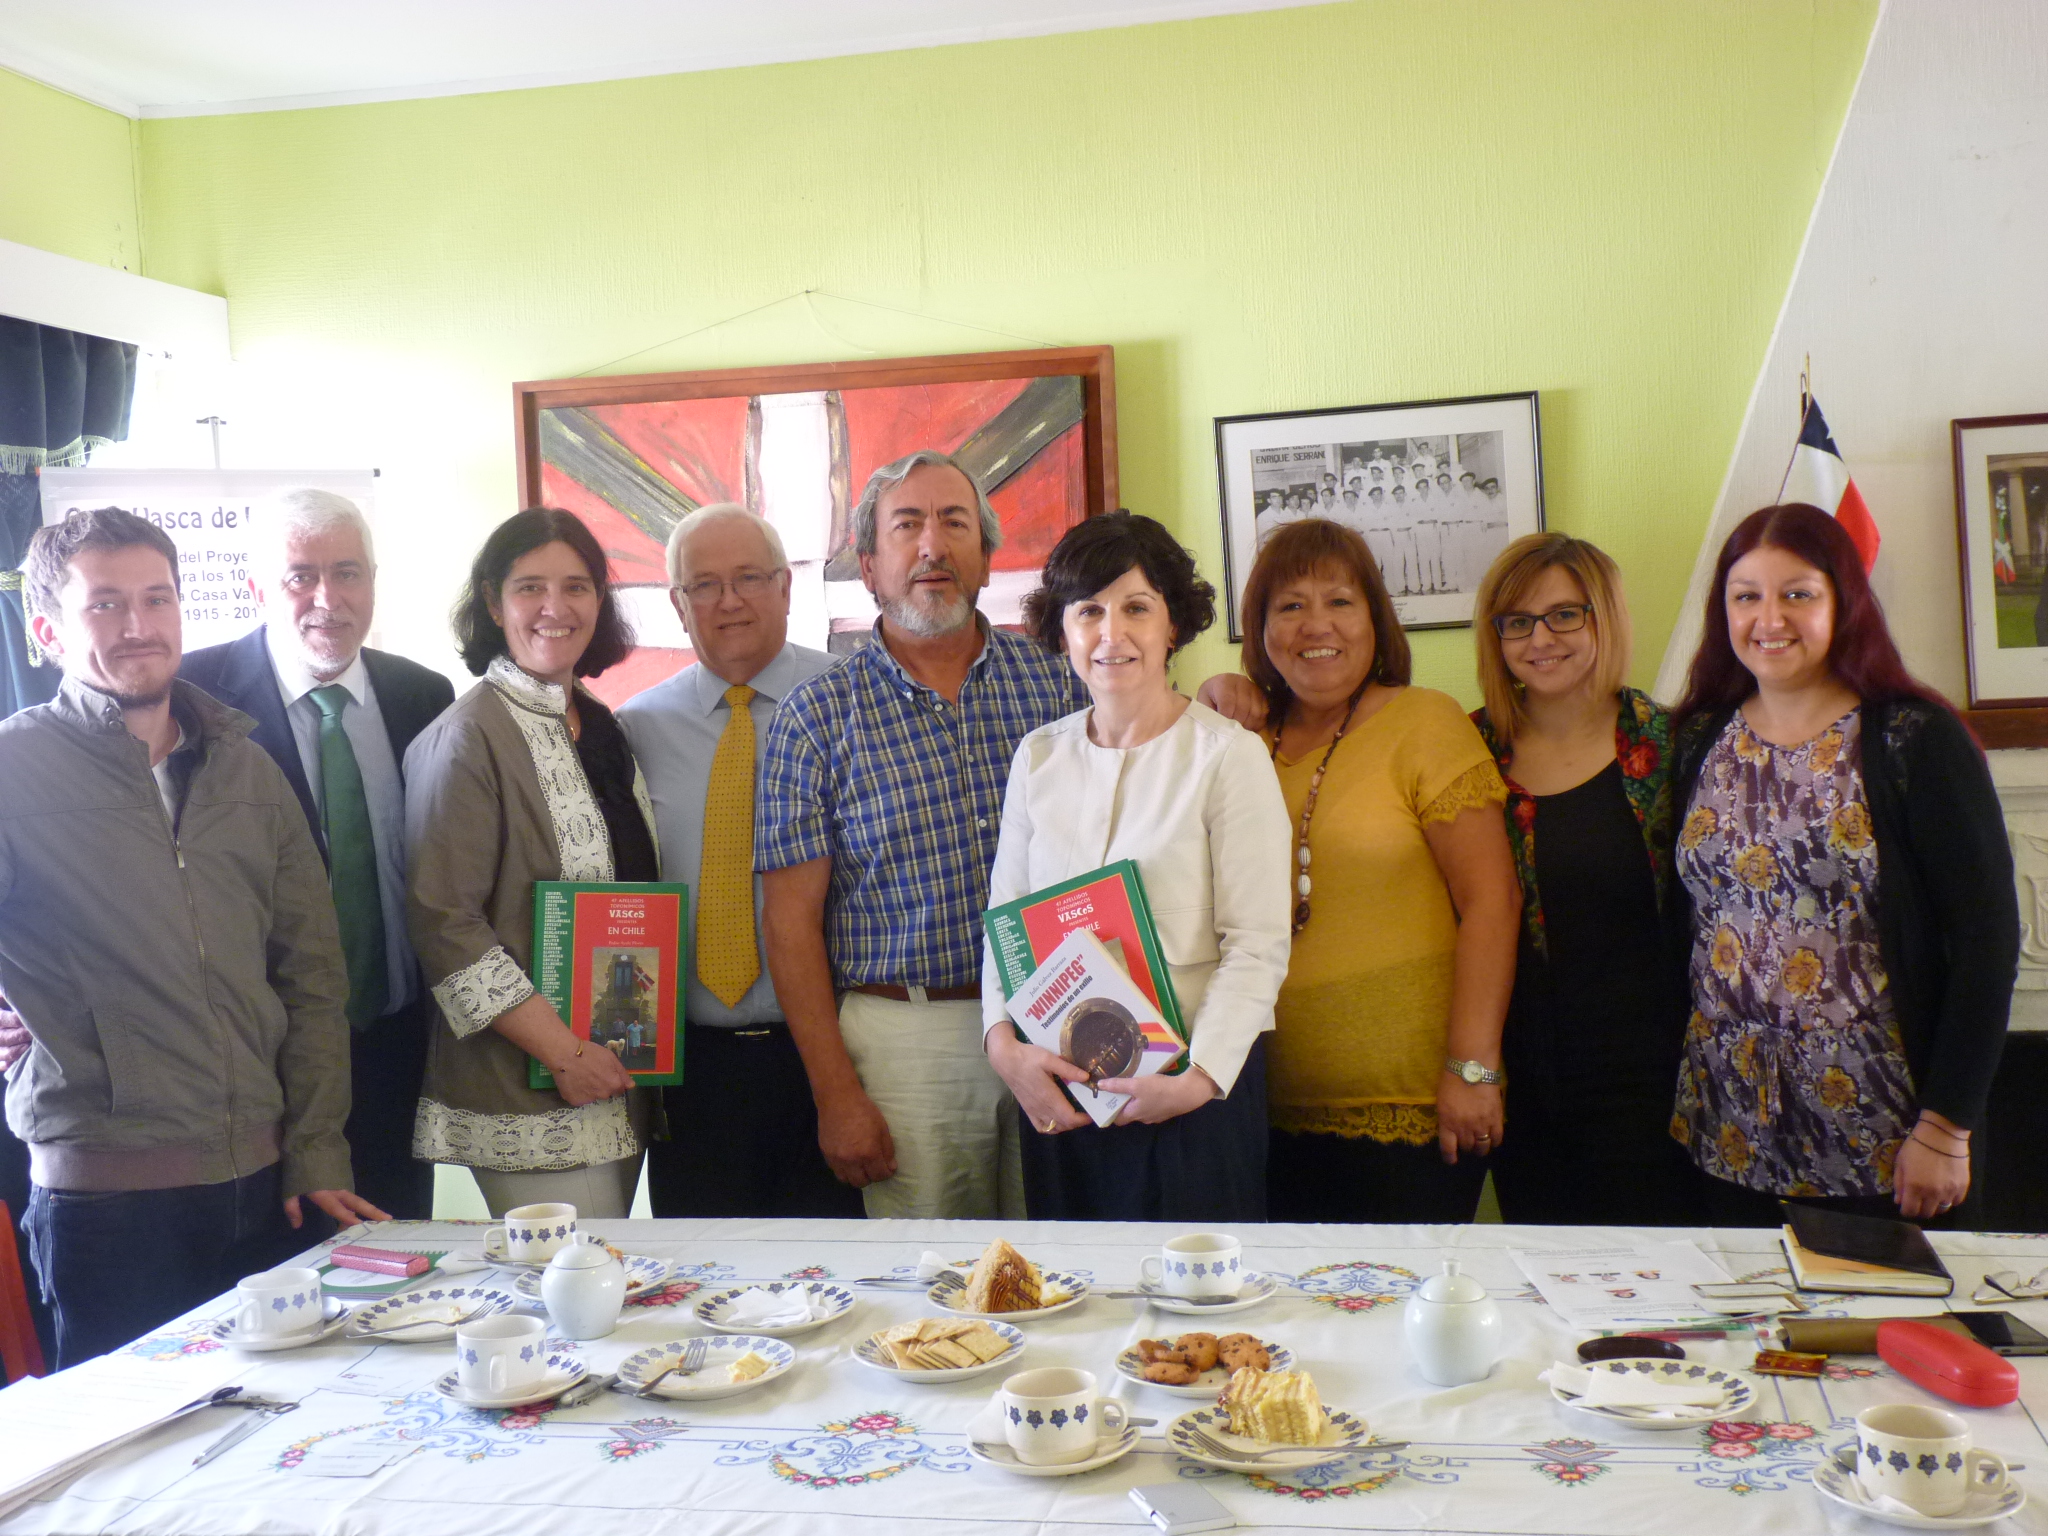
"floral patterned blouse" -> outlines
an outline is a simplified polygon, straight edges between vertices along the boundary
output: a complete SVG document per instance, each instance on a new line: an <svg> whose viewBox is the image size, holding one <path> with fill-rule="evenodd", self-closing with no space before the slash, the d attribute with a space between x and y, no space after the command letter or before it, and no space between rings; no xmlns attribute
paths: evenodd
<svg viewBox="0 0 2048 1536"><path fill-rule="evenodd" d="M1783 748L1758 739L1737 711L1709 750L1677 841L1676 869L1693 900L1697 922L1690 972L1693 1000L1672 1128L1703 1172L1750 1189L1805 1196L1870 1196L1892 1192L1894 1158L1915 1117L1915 1094L1880 950L1874 902L1879 860L1860 768L1860 713L1851 711L1807 743Z"/></svg>

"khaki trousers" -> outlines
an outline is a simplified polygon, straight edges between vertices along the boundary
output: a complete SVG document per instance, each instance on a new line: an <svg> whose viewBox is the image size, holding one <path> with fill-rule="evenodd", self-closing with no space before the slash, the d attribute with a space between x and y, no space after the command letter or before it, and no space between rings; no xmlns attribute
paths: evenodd
<svg viewBox="0 0 2048 1536"><path fill-rule="evenodd" d="M982 1051L981 1004L974 1000L916 1003L847 992L839 1001L841 1033L860 1081L889 1124L898 1170L892 1178L867 1186L863 1193L867 1216L944 1219L1023 1218L1024 1204L1015 1102Z"/></svg>

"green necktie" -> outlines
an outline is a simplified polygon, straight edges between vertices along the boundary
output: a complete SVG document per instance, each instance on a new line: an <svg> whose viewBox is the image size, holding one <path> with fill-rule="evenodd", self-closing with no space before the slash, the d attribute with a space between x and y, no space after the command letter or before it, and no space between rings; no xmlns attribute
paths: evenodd
<svg viewBox="0 0 2048 1536"><path fill-rule="evenodd" d="M343 724L343 710L352 701L347 689L337 683L313 689L310 696L320 712L319 753L322 781L322 816L329 857L331 887L350 981L347 1016L352 1027L363 1030L383 1014L387 995L387 963L376 850L367 800L357 759Z"/></svg>

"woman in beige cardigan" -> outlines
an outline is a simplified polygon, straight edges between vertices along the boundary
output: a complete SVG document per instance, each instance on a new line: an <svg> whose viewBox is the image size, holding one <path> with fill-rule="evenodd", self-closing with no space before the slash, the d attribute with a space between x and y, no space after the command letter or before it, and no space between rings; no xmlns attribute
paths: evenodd
<svg viewBox="0 0 2048 1536"><path fill-rule="evenodd" d="M641 1163L642 1100L615 1055L576 1039L530 981L535 881L651 881L658 877L651 811L626 739L611 713L576 682L624 659L633 641L609 590L606 557L589 529L567 511L529 508L497 527L478 554L454 620L463 660L482 680L417 737L406 758L410 930L446 1028L434 1030L415 1128L415 1157L469 1166L493 1215L535 1201L565 1201L590 1218L628 1215ZM554 1091L528 1088L528 1056L543 1061L556 1079Z"/></svg>

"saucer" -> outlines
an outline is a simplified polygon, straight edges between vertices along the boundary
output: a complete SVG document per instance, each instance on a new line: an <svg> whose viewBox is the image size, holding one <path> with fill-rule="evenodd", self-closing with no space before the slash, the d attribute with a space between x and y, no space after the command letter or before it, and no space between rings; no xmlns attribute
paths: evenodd
<svg viewBox="0 0 2048 1536"><path fill-rule="evenodd" d="M854 1348L854 1357L859 1363L889 1375L907 1384L940 1384L964 1380L1012 1365L1023 1352L1024 1336L1018 1329L1004 1322L991 1319L988 1324L1010 1347L991 1361L965 1367L933 1369L905 1369L898 1366L892 1356L871 1336L860 1341Z"/></svg>
<svg viewBox="0 0 2048 1536"><path fill-rule="evenodd" d="M1745 1376L1681 1360L1630 1358L1590 1363L1587 1370L1625 1375L1633 1373L1673 1382L1702 1382L1722 1388L1723 1398L1716 1405L1656 1410L1641 1408L1583 1406L1578 1395L1552 1384L1552 1395L1557 1401L1578 1411L1616 1423L1649 1430L1688 1429L1742 1416L1757 1402L1757 1387Z"/></svg>
<svg viewBox="0 0 2048 1536"><path fill-rule="evenodd" d="M1137 1386L1173 1395L1214 1401L1227 1383L1231 1373L1220 1364L1200 1374L1191 1384L1177 1385L1147 1380L1143 1375L1143 1363L1134 1345L1120 1353L1116 1361L1116 1370L1121 1377ZM1271 1358L1269 1369L1274 1372L1294 1369L1295 1358L1289 1349L1261 1339Z"/></svg>
<svg viewBox="0 0 2048 1536"><path fill-rule="evenodd" d="M619 1386L630 1391L678 1361L693 1342L706 1346L704 1364L691 1377L673 1373L655 1387L651 1397L677 1401L708 1401L753 1390L790 1371L796 1360L794 1348L777 1340L759 1335L729 1334L708 1338L676 1340L636 1352L622 1361L618 1369ZM726 1369L751 1351L768 1361L769 1368L759 1376L737 1383L730 1381Z"/></svg>
<svg viewBox="0 0 2048 1536"><path fill-rule="evenodd" d="M550 1400L569 1390L589 1374L589 1368L581 1361L566 1353L550 1353L545 1359L543 1377L535 1385L502 1394L473 1393L459 1384L456 1372L451 1370L432 1383L439 1392L469 1407L485 1409L504 1409L527 1406Z"/></svg>
<svg viewBox="0 0 2048 1536"><path fill-rule="evenodd" d="M422 1287L357 1309L349 1320L346 1336L351 1341L370 1339L414 1320L421 1325L393 1335L392 1342L411 1343L446 1342L454 1337L455 1326L440 1320L476 1311L472 1321L512 1310L520 1304L518 1298L501 1287L445 1284Z"/></svg>
<svg viewBox="0 0 2048 1536"><path fill-rule="evenodd" d="M1247 1276L1235 1299L1212 1302L1195 1301L1171 1295L1156 1287L1142 1283L1136 1287L1148 1304L1161 1310L1184 1315L1212 1315L1225 1314L1249 1308L1267 1300L1279 1289L1279 1282L1271 1275L1255 1272Z"/></svg>
<svg viewBox="0 0 2048 1536"><path fill-rule="evenodd" d="M1078 1462L1048 1465L1033 1465L1022 1462L1008 1446L968 1439L967 1446L969 1453L974 1459L1009 1472L1030 1477L1062 1477L1088 1472L1113 1463L1129 1453L1138 1444L1139 1432L1136 1427L1126 1425L1106 1451L1099 1440L1094 1454Z"/></svg>
<svg viewBox="0 0 2048 1536"><path fill-rule="evenodd" d="M1318 1446L1286 1447L1271 1445L1230 1433L1227 1414L1218 1407L1209 1407L1182 1414L1168 1425L1164 1435L1174 1451L1191 1460L1229 1471L1267 1473L1277 1470L1296 1470L1334 1460L1355 1449L1369 1449L1367 1423L1343 1410L1325 1408L1325 1429ZM1242 1457L1219 1455L1200 1448L1189 1432L1197 1427L1227 1447L1243 1449ZM1258 1455L1276 1450L1298 1454Z"/></svg>
<svg viewBox="0 0 2048 1536"><path fill-rule="evenodd" d="M707 1297L695 1306L693 1314L705 1327L722 1332L743 1332L778 1338L802 1334L837 1320L851 1311L855 1300L852 1294L840 1286L816 1282L779 1281L728 1289ZM737 1299L753 1288L772 1294L801 1291L807 1296L814 1314L810 1321L776 1326L724 1321L725 1317Z"/></svg>
<svg viewBox="0 0 2048 1536"><path fill-rule="evenodd" d="M1870 1504L1856 1479L1829 1461L1813 1468L1812 1483L1826 1498L1862 1516L1908 1528L1927 1530L1963 1529L1985 1525L2018 1512L2026 1503L2025 1491L2009 1477L2004 1487L1994 1491L1973 1491L1962 1512L1947 1516L1881 1511Z"/></svg>
<svg viewBox="0 0 2048 1536"><path fill-rule="evenodd" d="M622 1261L627 1281L627 1298L631 1299L636 1293L667 1279L672 1267L667 1261L641 1255L626 1255ZM522 1267L512 1280L512 1288L520 1296L531 1301L542 1301L541 1282L549 1266L543 1265L531 1268Z"/></svg>
<svg viewBox="0 0 2048 1536"><path fill-rule="evenodd" d="M1065 1300L1025 1311L990 1313L969 1311L962 1304L966 1283L954 1273L945 1274L928 1289L927 1298L933 1306L952 1316L1016 1323L1048 1317L1072 1308L1084 1300L1089 1289L1087 1281L1073 1274L1051 1270L1042 1270L1041 1277L1043 1284L1067 1293Z"/></svg>
<svg viewBox="0 0 2048 1536"><path fill-rule="evenodd" d="M322 1319L317 1326L287 1335L242 1337L234 1318L221 1319L214 1327L212 1337L220 1343L239 1350L257 1352L288 1350L304 1347L332 1337L348 1319L350 1313L346 1303L331 1297L324 1300Z"/></svg>

